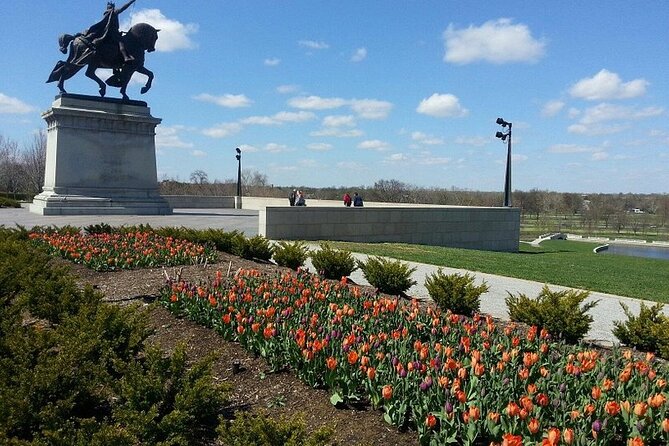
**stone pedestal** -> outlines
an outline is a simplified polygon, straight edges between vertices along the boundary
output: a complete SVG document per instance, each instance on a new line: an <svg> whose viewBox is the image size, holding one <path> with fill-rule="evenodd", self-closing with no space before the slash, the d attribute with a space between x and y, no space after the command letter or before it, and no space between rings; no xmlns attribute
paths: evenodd
<svg viewBox="0 0 669 446"><path fill-rule="evenodd" d="M42 115L48 125L46 169L43 192L35 197L30 207L31 212L46 215L165 215L172 213L169 203L160 196L157 181L155 146L155 128L162 120L152 116L146 103L138 101L125 101L78 95L63 94L56 97L51 108Z"/></svg>

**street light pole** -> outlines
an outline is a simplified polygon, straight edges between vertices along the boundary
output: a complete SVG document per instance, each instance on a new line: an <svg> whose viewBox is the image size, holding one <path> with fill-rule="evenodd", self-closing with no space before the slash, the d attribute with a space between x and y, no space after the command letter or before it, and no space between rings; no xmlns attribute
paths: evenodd
<svg viewBox="0 0 669 446"><path fill-rule="evenodd" d="M237 197L241 197L242 193L241 184L241 152L240 148L236 148L236 158L238 162L238 166L237 185Z"/></svg>
<svg viewBox="0 0 669 446"><path fill-rule="evenodd" d="M507 142L507 150L506 171L505 175L504 198L504 202L503 206L508 207L512 207L511 194L511 145L512 123L508 122L501 118L498 118L495 122L505 128L508 126L508 132L504 133L500 132L496 132L496 137Z"/></svg>

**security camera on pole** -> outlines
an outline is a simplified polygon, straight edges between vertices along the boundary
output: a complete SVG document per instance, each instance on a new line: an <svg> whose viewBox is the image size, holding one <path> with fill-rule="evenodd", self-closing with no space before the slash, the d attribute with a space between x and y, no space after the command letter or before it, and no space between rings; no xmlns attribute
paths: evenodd
<svg viewBox="0 0 669 446"><path fill-rule="evenodd" d="M497 131L495 136L504 142L507 141L508 143L506 167L504 194L504 202L503 206L508 207L512 207L511 200L511 143L512 123L506 121L502 118L497 118L496 123L504 128L508 127L508 131L505 133Z"/></svg>

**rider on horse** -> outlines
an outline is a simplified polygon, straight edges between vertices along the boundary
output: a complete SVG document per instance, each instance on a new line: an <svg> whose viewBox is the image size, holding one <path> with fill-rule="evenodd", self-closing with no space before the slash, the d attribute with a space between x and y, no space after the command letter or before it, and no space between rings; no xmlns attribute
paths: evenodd
<svg viewBox="0 0 669 446"><path fill-rule="evenodd" d="M118 46L125 62L129 62L135 59L127 53L119 28L119 20L118 16L137 0L131 0L121 7L116 10L114 2L108 2L107 7L103 15L103 19L93 25L82 33L78 34L73 37L81 37L95 51L99 45L105 42L109 42ZM66 53L67 47L65 43L61 40L61 52Z"/></svg>

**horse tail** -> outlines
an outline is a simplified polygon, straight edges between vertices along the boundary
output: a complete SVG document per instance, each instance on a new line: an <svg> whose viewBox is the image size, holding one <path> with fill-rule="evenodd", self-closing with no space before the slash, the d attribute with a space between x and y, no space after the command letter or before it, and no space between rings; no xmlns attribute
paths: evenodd
<svg viewBox="0 0 669 446"><path fill-rule="evenodd" d="M68 34L64 34L60 36L58 40L59 44L59 48L60 50L63 54L67 54L67 48L69 44L76 36L75 36Z"/></svg>

